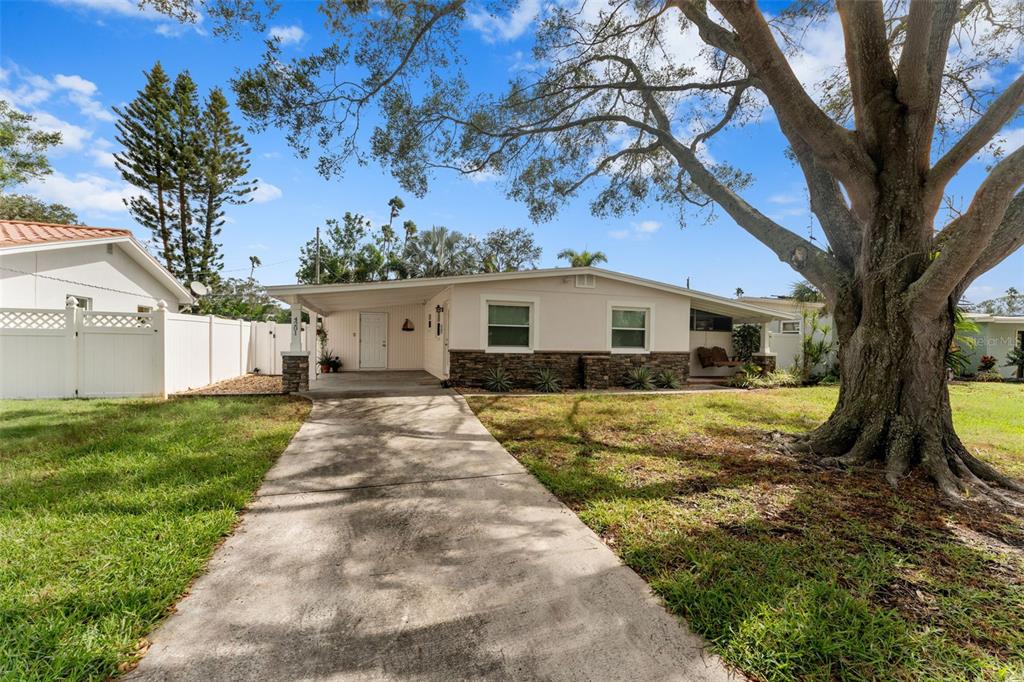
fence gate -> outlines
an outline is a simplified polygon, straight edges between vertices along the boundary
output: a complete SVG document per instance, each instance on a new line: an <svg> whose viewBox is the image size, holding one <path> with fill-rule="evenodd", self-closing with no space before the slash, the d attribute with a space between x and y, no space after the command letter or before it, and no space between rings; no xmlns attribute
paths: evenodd
<svg viewBox="0 0 1024 682"><path fill-rule="evenodd" d="M162 389L161 366L153 359L158 356L159 330L154 329L153 313L118 313L83 311L77 316L76 337L76 395L82 397L144 396L158 394Z"/></svg>

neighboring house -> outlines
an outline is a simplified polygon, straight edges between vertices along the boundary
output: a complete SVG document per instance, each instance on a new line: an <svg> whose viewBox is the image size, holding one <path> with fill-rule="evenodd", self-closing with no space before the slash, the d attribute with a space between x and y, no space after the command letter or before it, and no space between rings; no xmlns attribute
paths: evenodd
<svg viewBox="0 0 1024 682"><path fill-rule="evenodd" d="M777 358L777 366L781 368L791 368L799 365L803 338L807 316L813 313L818 313L818 326L828 329L827 337L835 341L835 331L833 321L822 302L802 302L786 296L764 297L753 297L743 296L736 300L776 311L788 318L778 320L770 324L771 337L770 345ZM817 331L814 339L821 339L824 335Z"/></svg>
<svg viewBox="0 0 1024 682"><path fill-rule="evenodd" d="M127 230L6 220L0 220L0 308L64 309L68 296L74 296L81 308L114 312L147 312L153 310L162 299L172 311L193 301L189 293Z"/></svg>
<svg viewBox="0 0 1024 682"><path fill-rule="evenodd" d="M531 386L538 369L546 367L557 371L564 387L621 385L627 369L635 364L674 371L681 379L732 375L737 367L702 367L696 356L696 348L720 346L731 356L731 330L736 322L770 325L789 316L770 309L677 286L592 267L548 269L349 284L270 286L269 294L292 305L293 320L304 309L322 315L330 350L340 358L346 370L420 369L463 386L481 385L489 368L502 364L521 386ZM770 347L761 345L766 364L773 362Z"/></svg>
<svg viewBox="0 0 1024 682"><path fill-rule="evenodd" d="M1006 378L1020 377L1015 367L1006 366L1008 352L1015 347L1024 347L1024 316L1002 316L983 313L965 313L966 317L974 321L979 326L979 331L976 335L976 347L969 351L972 363L971 371L976 372L981 357L987 355L995 357L996 363L994 370Z"/></svg>

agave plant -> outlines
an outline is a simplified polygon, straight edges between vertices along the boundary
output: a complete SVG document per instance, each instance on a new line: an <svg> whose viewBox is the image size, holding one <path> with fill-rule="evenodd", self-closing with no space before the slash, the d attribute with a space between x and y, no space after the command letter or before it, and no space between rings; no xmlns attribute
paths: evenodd
<svg viewBox="0 0 1024 682"><path fill-rule="evenodd" d="M560 379L556 373L550 368L542 368L537 372L535 386L536 390L547 393L555 393L561 391Z"/></svg>
<svg viewBox="0 0 1024 682"><path fill-rule="evenodd" d="M654 376L653 382L657 387L667 389L677 389L681 387L681 382L675 373L670 370L663 370Z"/></svg>
<svg viewBox="0 0 1024 682"><path fill-rule="evenodd" d="M489 369L485 372L484 385L487 390L494 392L507 392L511 390L513 386L512 378L506 369L500 365Z"/></svg>
<svg viewBox="0 0 1024 682"><path fill-rule="evenodd" d="M638 390L650 390L655 387L650 369L643 366L630 367L626 374L626 386L631 389Z"/></svg>

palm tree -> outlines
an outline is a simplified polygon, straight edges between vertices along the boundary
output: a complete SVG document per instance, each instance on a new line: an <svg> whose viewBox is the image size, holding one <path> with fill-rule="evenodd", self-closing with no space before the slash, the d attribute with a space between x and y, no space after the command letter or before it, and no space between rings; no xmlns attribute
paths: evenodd
<svg viewBox="0 0 1024 682"><path fill-rule="evenodd" d="M465 235L457 231L451 231L442 226L436 226L419 234L408 244L408 261L410 270L418 277L435 277L468 274L476 271L475 262Z"/></svg>
<svg viewBox="0 0 1024 682"><path fill-rule="evenodd" d="M597 263L607 262L607 256L601 251L590 252L586 250L579 252L572 249L564 249L556 255L560 259L564 259L570 262L571 267L590 267Z"/></svg>
<svg viewBox="0 0 1024 682"><path fill-rule="evenodd" d="M262 265L260 258L257 256L249 256L251 266L250 271L250 279L254 278L254 271L256 267Z"/></svg>
<svg viewBox="0 0 1024 682"><path fill-rule="evenodd" d="M802 281L792 284L789 295L791 299L801 303L824 302L825 300L821 292L807 281Z"/></svg>

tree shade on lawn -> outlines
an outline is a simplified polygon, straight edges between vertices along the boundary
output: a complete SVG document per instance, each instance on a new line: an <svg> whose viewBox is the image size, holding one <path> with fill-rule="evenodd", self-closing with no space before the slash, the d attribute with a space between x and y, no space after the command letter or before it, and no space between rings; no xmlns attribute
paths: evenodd
<svg viewBox="0 0 1024 682"><path fill-rule="evenodd" d="M690 393L682 397L567 395L540 398L469 396L470 405L495 437L651 585L654 590L731 664L756 680L918 680L1019 679L1024 677L1024 551L1024 518L994 511L981 503L951 507L922 475L911 476L900 491L893 491L871 469L847 471L815 466L812 459L780 453L768 435L774 431L805 433L826 418L839 396L834 386L732 393ZM1024 475L1024 385L980 384L956 385L951 390L954 418L965 443L987 461L1014 475Z"/></svg>
<svg viewBox="0 0 1024 682"><path fill-rule="evenodd" d="M199 398L168 401L0 401L0 680L105 680L131 659L142 638L163 616L201 571L222 537L229 532L263 477L308 413L308 403L276 397L256 398Z"/></svg>
<svg viewBox="0 0 1024 682"><path fill-rule="evenodd" d="M844 385L831 419L801 440L804 448L842 465L881 460L885 477L893 486L920 464L947 495L1014 503L1007 491L1024 492L1024 487L970 454L953 430L943 360L951 338L955 306L968 285L1024 244L1024 147L996 159L960 214L941 209L950 181L1012 121L1024 103L1024 78L1015 65L1024 31L1017 5L981 1L785 3L764 11L754 2L675 0L666 3L614 0L585 10L550 4L532 26L535 69L514 76L505 92L473 92L461 49L466 23L509 13L508 3L433 0L378 12L375 4L323 1L329 33L321 50L282 63L282 53L271 44L259 65L241 72L234 83L240 107L254 125L284 128L301 154L314 134L323 149L316 167L328 177L369 153L389 169L405 189L422 195L437 168L507 175L510 196L526 203L535 219L546 219L592 182L600 186L590 206L596 215L622 215L654 202L685 215L714 205L822 292L834 316ZM740 195L754 179L741 169L703 153L711 137L749 121L764 121L760 108L769 107L805 180L812 211L823 236L813 241L775 221ZM832 21L842 29L845 64L813 84L801 83L793 67L803 55L802 42ZM207 0L206 9L230 28L254 19L254 11L223 0ZM382 115L367 150L359 123L367 110ZM170 0L160 9L186 19L194 8L190 0ZM354 63L363 69L341 85L334 75Z"/></svg>

